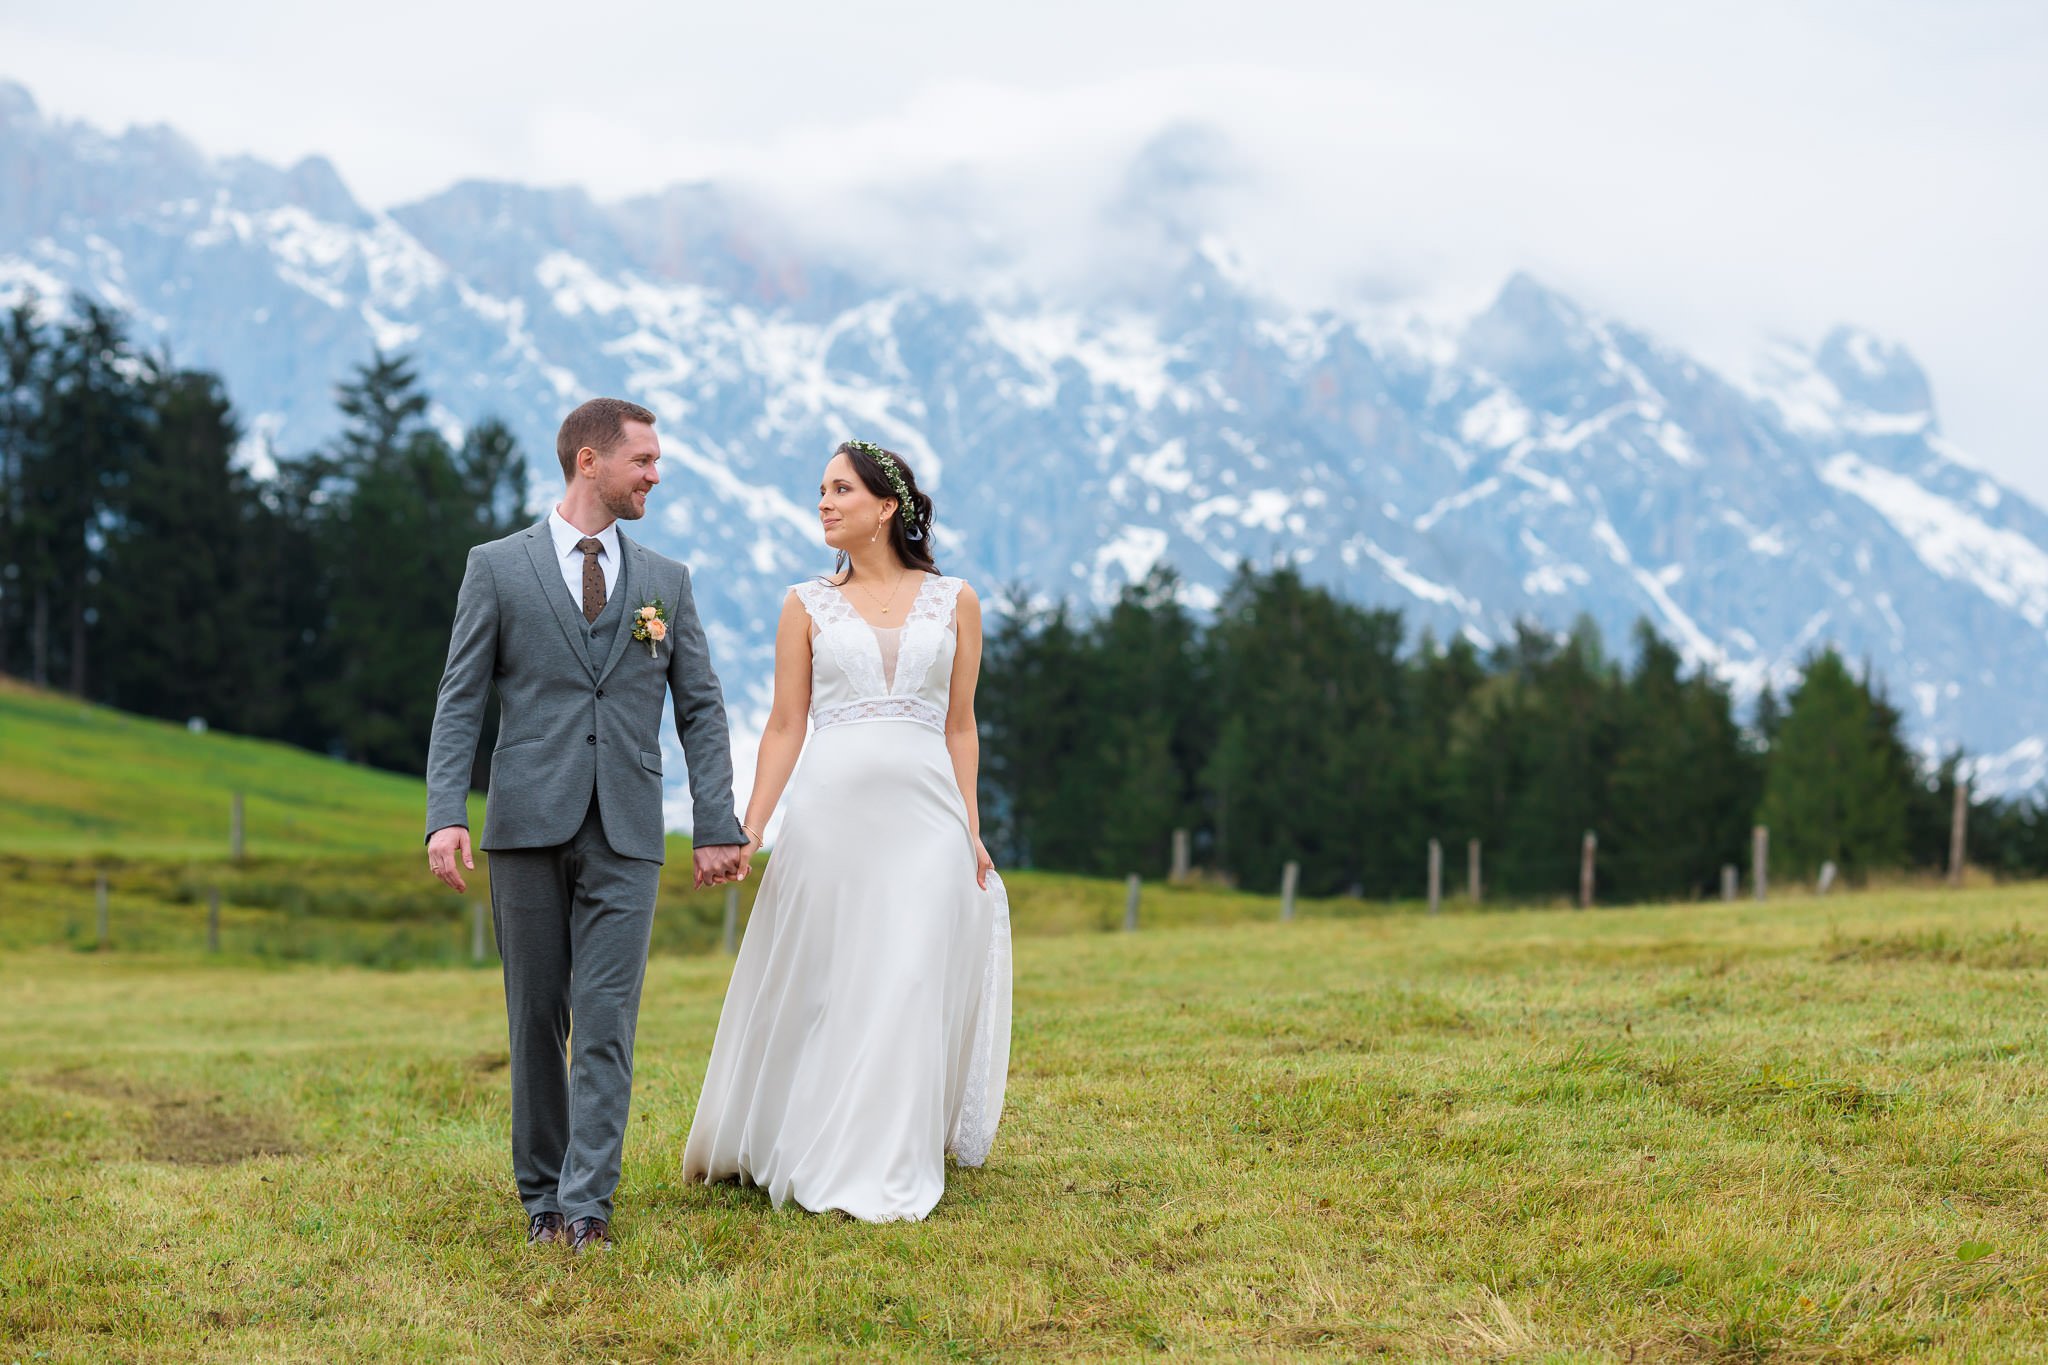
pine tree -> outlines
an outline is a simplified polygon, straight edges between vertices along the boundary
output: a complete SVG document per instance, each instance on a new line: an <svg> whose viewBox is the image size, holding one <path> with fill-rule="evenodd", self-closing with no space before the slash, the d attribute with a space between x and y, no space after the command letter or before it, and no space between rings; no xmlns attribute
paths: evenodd
<svg viewBox="0 0 2048 1365"><path fill-rule="evenodd" d="M985 835L995 837L990 850L1020 866L1077 869L1092 868L1104 806L1102 753L1108 720L1091 685L1089 649L1066 604L1036 609L1021 589L1013 589L984 646L984 666L977 710L982 725Z"/></svg>
<svg viewBox="0 0 2048 1365"><path fill-rule="evenodd" d="M497 418L484 418L467 432L457 463L474 504L474 524L469 533L480 543L508 535L529 525L533 518L528 510L527 467L525 458L508 426Z"/></svg>
<svg viewBox="0 0 2048 1365"><path fill-rule="evenodd" d="M1582 835L1590 830L1597 834L1611 806L1608 787L1618 739L1619 684L1593 623L1583 617L1560 649L1543 651L1534 631L1521 631L1502 662L1527 680L1528 707L1515 713L1519 732L1511 739L1520 757L1520 782L1510 799L1500 863L1503 887L1521 895L1570 896L1577 892ZM1605 900L1608 888L1596 879L1597 891Z"/></svg>
<svg viewBox="0 0 2048 1365"><path fill-rule="evenodd" d="M1413 799L1412 729L1406 676L1398 658L1400 623L1396 613L1366 611L1305 583L1297 570L1286 566L1263 576L1243 568L1222 602L1208 641L1216 704L1223 718L1218 744L1202 776L1216 814L1218 859L1246 886L1276 886L1285 861L1301 862L1304 891L1328 893L1356 884L1382 888L1397 878L1420 829Z"/></svg>
<svg viewBox="0 0 2048 1365"><path fill-rule="evenodd" d="M321 509L314 534L328 572L315 598L325 606L325 656L329 666L316 690L318 709L338 751L359 761L407 772L423 771L451 611L471 546L524 525L524 460L502 423L480 422L458 454L424 419L430 405L407 358L379 353L338 391L345 426L324 460L307 462L300 479L311 488L306 504Z"/></svg>
<svg viewBox="0 0 2048 1365"><path fill-rule="evenodd" d="M1196 625L1178 599L1180 579L1163 567L1124 589L1087 638L1087 677L1104 717L1103 749L1087 761L1100 768L1103 802L1098 839L1088 867L1107 876L1135 871L1158 876L1167 870L1172 830L1194 814L1196 779L1207 738L1207 692L1201 681Z"/></svg>
<svg viewBox="0 0 2048 1365"><path fill-rule="evenodd" d="M30 472L44 467L40 445L45 433L41 414L52 342L38 320L39 300L29 293L0 320L0 673L20 672L28 655L35 602L47 612L52 530L30 492ZM47 684L46 659L38 653L33 660L32 675L39 684Z"/></svg>
<svg viewBox="0 0 2048 1365"><path fill-rule="evenodd" d="M1681 680L1679 655L1645 621L1637 626L1639 660L1620 697L1620 741L1611 778L1600 855L1603 884L1618 901L1694 896L1712 889L1721 864L1739 860L1747 818L1756 801L1756 769L1734 721L1729 693L1703 669Z"/></svg>
<svg viewBox="0 0 2048 1365"><path fill-rule="evenodd" d="M30 447L23 492L49 537L35 586L35 644L38 678L54 675L60 655L70 692L84 697L91 679L89 638L102 598L108 525L147 438L152 367L128 345L122 320L112 311L81 295L75 302L76 316L60 329L40 406L41 435Z"/></svg>
<svg viewBox="0 0 2048 1365"><path fill-rule="evenodd" d="M202 372L169 373L153 386L151 424L123 491L109 546L103 615L105 697L125 709L173 719L201 716L218 726L248 733L246 705L250 692L269 683L269 670L254 648L249 581L241 574L245 527L255 492L232 461L239 435L226 395L216 377Z"/></svg>
<svg viewBox="0 0 2048 1365"><path fill-rule="evenodd" d="M1774 862L1796 876L1811 876L1825 861L1833 861L1844 875L1859 881L1873 870L1901 866L1906 859L1908 787L1901 781L1901 756L1906 752L1896 733L1897 713L1880 703L1831 648L1808 662L1802 680L1789 697L1768 762L1762 816L1771 831Z"/></svg>

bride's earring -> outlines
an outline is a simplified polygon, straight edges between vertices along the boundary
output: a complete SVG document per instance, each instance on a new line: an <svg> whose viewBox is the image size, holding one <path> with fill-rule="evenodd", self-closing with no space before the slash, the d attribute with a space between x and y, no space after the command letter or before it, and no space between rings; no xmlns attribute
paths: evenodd
<svg viewBox="0 0 2048 1365"><path fill-rule="evenodd" d="M886 518L878 516L875 530L871 537L871 544L878 541L880 529L885 519Z"/></svg>

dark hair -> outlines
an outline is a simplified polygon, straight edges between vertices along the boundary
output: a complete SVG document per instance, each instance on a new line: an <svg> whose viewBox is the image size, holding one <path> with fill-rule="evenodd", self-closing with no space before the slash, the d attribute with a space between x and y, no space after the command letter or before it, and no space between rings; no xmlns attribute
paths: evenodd
<svg viewBox="0 0 2048 1365"><path fill-rule="evenodd" d="M586 401L567 415L558 431L557 452L565 479L574 477L576 454L586 446L603 453L608 452L622 439L624 422L631 421L653 426L656 421L655 414L644 407L622 399L602 397Z"/></svg>
<svg viewBox="0 0 2048 1365"><path fill-rule="evenodd" d="M885 450L893 462L907 492L910 514L907 518L902 507L888 520L889 542L905 566L934 574L940 573L934 557L931 532L935 511L932 499L918 488L915 475L905 459L894 450ZM844 442L833 453L845 456L869 491L881 498L902 501L878 459L863 447L864 443ZM843 571L849 567L849 557L842 551L835 571ZM913 525L918 533L914 539L910 534Z"/></svg>

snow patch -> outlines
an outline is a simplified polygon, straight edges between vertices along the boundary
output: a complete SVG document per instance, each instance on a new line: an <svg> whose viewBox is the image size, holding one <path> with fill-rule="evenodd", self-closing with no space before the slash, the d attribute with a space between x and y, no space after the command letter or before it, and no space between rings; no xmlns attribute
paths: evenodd
<svg viewBox="0 0 2048 1365"><path fill-rule="evenodd" d="M1364 553L1378 565L1389 579L1419 599L1436 604L1453 606L1465 614L1479 614L1479 605L1454 588L1430 580L1411 570L1405 560L1388 552L1369 539L1357 542Z"/></svg>
<svg viewBox="0 0 2048 1365"><path fill-rule="evenodd" d="M1186 465L1186 441L1181 438L1173 438L1148 455L1140 456L1132 460L1129 467L1132 474L1149 485L1171 493L1185 492L1194 480Z"/></svg>
<svg viewBox="0 0 2048 1365"><path fill-rule="evenodd" d="M1504 389L1495 391L1468 410L1460 420L1458 433L1467 443L1491 449L1505 448L1527 437L1532 427L1532 413L1510 393Z"/></svg>
<svg viewBox="0 0 2048 1365"><path fill-rule="evenodd" d="M1167 532L1155 527L1127 526L1095 551L1095 584L1098 597L1110 597L1119 585L1109 581L1108 570L1112 567L1119 569L1125 582L1139 582L1156 565L1164 554L1170 539Z"/></svg>
<svg viewBox="0 0 2048 1365"><path fill-rule="evenodd" d="M1825 462L1819 473L1826 483L1865 502L1891 525L1929 569L1949 579L1970 584L1993 601L2016 612L2037 629L2048 625L2048 551L2016 532L1990 526L1961 505L1933 493L1906 476L1870 464L1857 455L1844 452Z"/></svg>
<svg viewBox="0 0 2048 1365"><path fill-rule="evenodd" d="M1562 595L1590 583L1592 577L1582 567L1572 564L1550 564L1539 567L1523 577L1521 584L1524 593L1531 596Z"/></svg>

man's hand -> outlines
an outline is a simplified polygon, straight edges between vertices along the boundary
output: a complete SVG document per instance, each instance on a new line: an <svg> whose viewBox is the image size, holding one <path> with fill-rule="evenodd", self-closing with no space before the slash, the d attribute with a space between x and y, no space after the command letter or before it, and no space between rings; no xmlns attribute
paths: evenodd
<svg viewBox="0 0 2048 1365"><path fill-rule="evenodd" d="M471 849L470 832L466 826L455 825L444 827L434 832L427 844L429 870L450 888L460 892L466 891L466 883L457 865L458 856L462 867L473 870L474 866Z"/></svg>
<svg viewBox="0 0 2048 1365"><path fill-rule="evenodd" d="M741 856L744 845L699 845L693 847L693 890L743 879L745 863Z"/></svg>

